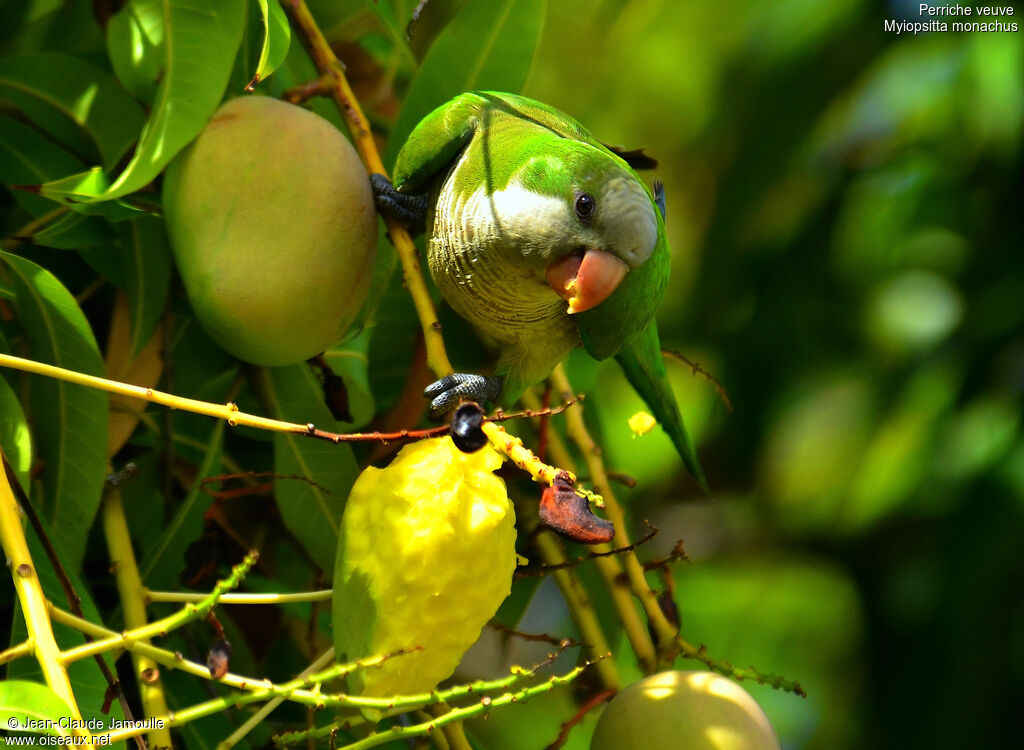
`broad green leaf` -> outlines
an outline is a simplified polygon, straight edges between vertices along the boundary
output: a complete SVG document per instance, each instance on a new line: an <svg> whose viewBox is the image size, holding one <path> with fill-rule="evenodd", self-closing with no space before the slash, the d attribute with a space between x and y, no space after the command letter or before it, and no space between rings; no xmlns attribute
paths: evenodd
<svg viewBox="0 0 1024 750"><path fill-rule="evenodd" d="M241 37L245 13L245 0L222 0L214 5L201 0L165 0L166 36L163 75L151 115L142 132L133 158L123 172L112 181L99 168L45 184L40 191L47 197L70 204L108 201L139 190L151 182L171 159L201 131L221 100Z"/></svg>
<svg viewBox="0 0 1024 750"><path fill-rule="evenodd" d="M209 497L201 491L201 481L207 477L216 475L220 465L225 422L218 420L210 433L203 462L199 468L193 485L172 519L152 545L148 548L140 566L140 574L144 583L154 589L178 587L179 576L185 565L185 552L189 544L199 539L202 533L204 514L209 504Z"/></svg>
<svg viewBox="0 0 1024 750"><path fill-rule="evenodd" d="M31 436L25 416L16 394L6 379L0 376L0 446L23 488L28 488L29 472L31 464Z"/></svg>
<svg viewBox="0 0 1024 750"><path fill-rule="evenodd" d="M163 221L153 217L146 216L124 223L121 235L121 249L126 281L126 290L131 304L132 318L132 356L136 356L151 338L166 303L171 273L170 250Z"/></svg>
<svg viewBox="0 0 1024 750"><path fill-rule="evenodd" d="M113 701L109 714L102 711L107 691L107 683L94 657L73 662L67 670L76 701L84 719L94 719L109 727L112 719L123 720L123 713L119 702ZM69 609L68 598L50 563L42 543L32 528L26 528L26 540L46 598L58 607ZM103 625L104 621L91 597L90 592L58 549L58 558L80 600L79 604L84 618L91 622ZM44 679L38 662L30 657L13 661L8 667L7 678L40 682ZM85 644L84 636L79 632L59 623L52 623L57 642L63 649ZM20 643L28 636L24 620L19 609L15 614L11 638L12 643ZM42 519L43 530L51 540L55 539L52 528ZM109 654L102 656L112 673L117 674Z"/></svg>
<svg viewBox="0 0 1024 750"><path fill-rule="evenodd" d="M354 337L333 347L324 353L324 358L335 375L341 377L345 385L352 422L345 423L348 429L358 428L368 424L375 414L374 402L370 387L368 371L368 349L372 329L367 328Z"/></svg>
<svg viewBox="0 0 1024 750"><path fill-rule="evenodd" d="M386 163L392 164L405 140L416 124L431 111L460 93L472 90L495 90L516 93L524 86L537 47L546 7L546 0L474 0L460 12L434 42L420 67L406 96L403 108L390 138Z"/></svg>
<svg viewBox="0 0 1024 750"><path fill-rule="evenodd" d="M65 174L84 168L84 164L61 146L33 128L10 118L0 115L0 182L11 188L12 195L22 208L34 216L41 216L61 208L51 200L36 194L36 186ZM88 214L100 214L111 221L119 221L139 214L139 210L118 200L102 204L94 205L75 203L68 206L77 212ZM20 186L32 186L27 190Z"/></svg>
<svg viewBox="0 0 1024 750"><path fill-rule="evenodd" d="M287 18L281 6L277 0L257 0L265 27L265 31L260 56L255 74L249 86L250 90L274 72L283 62L288 52L290 44L290 29Z"/></svg>
<svg viewBox="0 0 1024 750"><path fill-rule="evenodd" d="M60 736L70 736L67 719L71 716L71 711L67 704L52 690L44 684L22 680L8 680L0 683L0 724L5 730L38 733Z"/></svg>
<svg viewBox="0 0 1024 750"><path fill-rule="evenodd" d="M279 475L295 475L300 478L275 478L275 496L285 526L300 542L317 565L327 572L332 571L341 517L347 497L359 471L350 447L343 443L338 445L294 434L274 433L274 470ZM272 416L278 419L305 424L312 422L323 429L334 430L337 425L324 403L322 389L308 366L301 364L293 367L266 368L266 392Z"/></svg>
<svg viewBox="0 0 1024 750"><path fill-rule="evenodd" d="M162 0L129 0L124 6L110 18L106 31L107 50L114 71L123 86L137 98L150 106L155 99L160 76L165 64L165 30Z"/></svg>
<svg viewBox="0 0 1024 750"><path fill-rule="evenodd" d="M83 168L84 164L61 147L34 129L9 117L0 115L0 182L8 188L24 185L37 185ZM23 209L34 216L40 216L59 208L51 201L24 189L11 189L11 195Z"/></svg>
<svg viewBox="0 0 1024 750"><path fill-rule="evenodd" d="M100 216L90 216L59 208L57 210L65 210L64 214L32 234L28 239L32 244L57 249L73 249L78 250L111 244L116 236L110 223Z"/></svg>
<svg viewBox="0 0 1024 750"><path fill-rule="evenodd" d="M142 109L110 74L82 60L55 53L35 53L0 60L0 91L18 104L35 100L55 109L86 131L98 149L105 167L112 169L138 137L145 119ZM46 127L46 122L37 120L42 127L58 137Z"/></svg>
<svg viewBox="0 0 1024 750"><path fill-rule="evenodd" d="M41 512L54 530L53 542L73 569L78 569L85 551L86 537L99 504L106 471L107 395L100 391L45 377L34 377L30 382L30 406L37 457L43 460ZM18 296L13 304L17 318L27 338L33 359L82 373L100 376L104 375L104 366L89 324L70 292L49 272L29 260L5 253L0 253L9 271L8 277Z"/></svg>
<svg viewBox="0 0 1024 750"><path fill-rule="evenodd" d="M394 44L405 59L411 64L415 64L415 59L406 37L406 28L400 20L392 1L388 0L364 0L366 5L382 24ZM416 3L411 3L405 14L411 19L412 10Z"/></svg>

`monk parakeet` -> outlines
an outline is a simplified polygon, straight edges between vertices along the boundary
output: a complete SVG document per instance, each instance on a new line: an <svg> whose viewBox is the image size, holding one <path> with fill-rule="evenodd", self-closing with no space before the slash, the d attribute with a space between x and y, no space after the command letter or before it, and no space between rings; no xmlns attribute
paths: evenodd
<svg viewBox="0 0 1024 750"><path fill-rule="evenodd" d="M627 162L564 113L525 97L495 92L464 93L433 111L416 126L396 158L393 185L382 174L371 177L380 208L414 226L425 221L428 262L432 277L450 306L497 346L500 354L492 377L459 373L441 379L426 389L434 415L447 412L463 398L512 404L524 389L544 379L573 348L582 344L597 360L615 356L629 379L671 438L689 471L704 489L706 483L668 382L654 316L666 292L670 261L664 226L664 195L658 182L651 191Z"/></svg>

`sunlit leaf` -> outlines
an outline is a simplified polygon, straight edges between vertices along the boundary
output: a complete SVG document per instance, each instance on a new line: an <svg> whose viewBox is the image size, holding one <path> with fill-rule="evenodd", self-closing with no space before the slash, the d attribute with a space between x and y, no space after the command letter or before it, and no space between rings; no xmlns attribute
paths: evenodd
<svg viewBox="0 0 1024 750"><path fill-rule="evenodd" d="M27 487L31 460L31 436L25 416L15 392L4 378L0 376L0 447L23 487Z"/></svg>
<svg viewBox="0 0 1024 750"><path fill-rule="evenodd" d="M0 725L9 731L17 731L19 727L28 727L30 722L41 729L32 729L31 732L59 736L70 736L70 730L62 726L72 714L66 703L52 690L44 684L22 680L8 680L0 683Z"/></svg>
<svg viewBox="0 0 1024 750"><path fill-rule="evenodd" d="M522 88L530 69L536 49L546 8L546 0L474 0L463 9L433 43L416 75L408 92L400 115L390 138L386 163L391 164L411 130L430 111L457 95L470 90L495 90L516 93Z"/></svg>
<svg viewBox="0 0 1024 750"><path fill-rule="evenodd" d="M34 377L31 381L30 405L37 455L43 461L41 511L54 530L54 543L72 567L77 570L85 550L86 534L98 508L106 470L107 395L100 391L45 377ZM28 340L32 357L39 361L87 374L104 376L103 364L89 324L71 294L52 274L29 260L1 252L17 295L14 305L16 316Z"/></svg>
<svg viewBox="0 0 1024 750"><path fill-rule="evenodd" d="M56 53L35 53L0 60L0 91L17 104L37 101L51 107L86 131L98 149L105 167L112 168L137 138L144 121L143 110L118 83L114 77L84 61ZM47 131L46 122L37 120ZM27 113L31 119L33 113L30 107Z"/></svg>
<svg viewBox="0 0 1024 750"><path fill-rule="evenodd" d="M255 74L250 86L254 86L272 74L283 62L287 55L290 44L290 29L287 18L281 6L277 0L258 0L260 11L263 19L265 30L260 56Z"/></svg>
<svg viewBox="0 0 1024 750"><path fill-rule="evenodd" d="M200 132L221 100L241 37L245 11L245 0L222 0L213 6L203 0L166 0L166 37L163 75L151 115L142 132L133 158L121 174L112 180L98 169L51 182L43 186L41 192L52 199L72 204L108 201L136 191L150 183L170 160Z"/></svg>
<svg viewBox="0 0 1024 750"><path fill-rule="evenodd" d="M162 0L130 0L110 18L106 30L108 54L114 71L124 87L141 101L151 104L155 98L160 75L166 63L164 52L165 32Z"/></svg>
<svg viewBox="0 0 1024 750"><path fill-rule="evenodd" d="M275 495L284 525L299 541L317 564L325 571L333 571L339 526L346 499L359 471L349 445L310 439L303 435L274 432L275 472L279 475L294 475L298 478L280 476L275 479ZM322 389L308 366L301 364L290 367L266 368L267 396L273 416L278 419L306 424L311 422L324 429L334 429L335 423L324 403Z"/></svg>

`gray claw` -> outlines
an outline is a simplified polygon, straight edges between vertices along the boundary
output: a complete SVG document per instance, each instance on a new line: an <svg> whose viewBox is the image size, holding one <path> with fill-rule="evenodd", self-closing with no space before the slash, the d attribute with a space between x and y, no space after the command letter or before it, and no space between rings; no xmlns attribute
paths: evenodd
<svg viewBox="0 0 1024 750"><path fill-rule="evenodd" d="M471 400L482 404L487 401L495 401L501 390L505 378L498 376L486 376L464 373L456 373L444 377L427 386L424 390L424 396L431 399L429 410L429 418L437 420L453 409L463 400Z"/></svg>

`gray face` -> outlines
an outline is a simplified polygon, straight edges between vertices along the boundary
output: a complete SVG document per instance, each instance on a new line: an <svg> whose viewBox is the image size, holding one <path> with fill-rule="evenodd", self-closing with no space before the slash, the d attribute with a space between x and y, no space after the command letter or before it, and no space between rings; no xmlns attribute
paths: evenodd
<svg viewBox="0 0 1024 750"><path fill-rule="evenodd" d="M651 256L657 242L658 225L652 201L643 186L631 175L626 174L608 181L600 195L595 197L595 211L590 223L597 237L596 247L615 254L632 269L639 267Z"/></svg>
<svg viewBox="0 0 1024 750"><path fill-rule="evenodd" d="M464 203L465 217L472 217L477 226L490 226L501 252L506 250L515 256L508 261L534 268L538 273L551 262L571 253L599 249L616 255L632 269L640 266L650 257L657 243L658 226L654 205L648 193L634 175L604 162L601 178L592 177L574 182L567 180L559 194L543 194L532 190L520 179L513 179L508 186L489 195L481 188Z"/></svg>

